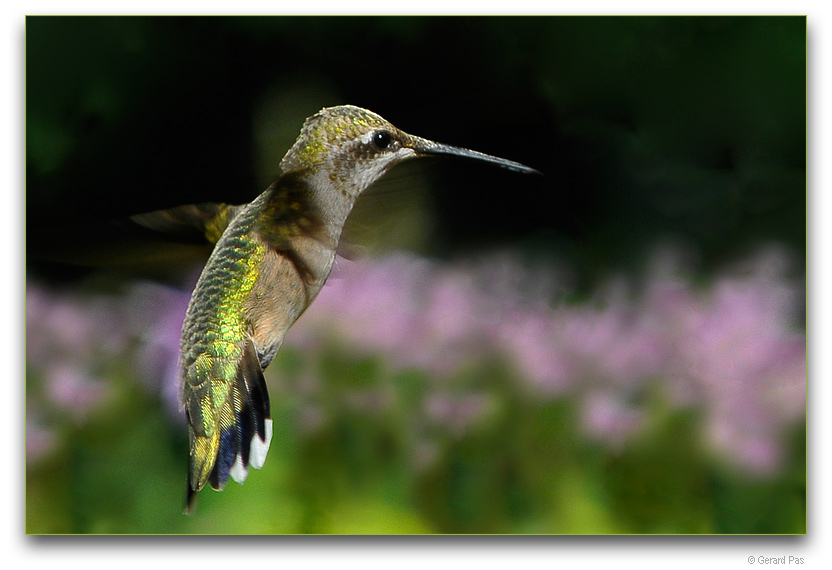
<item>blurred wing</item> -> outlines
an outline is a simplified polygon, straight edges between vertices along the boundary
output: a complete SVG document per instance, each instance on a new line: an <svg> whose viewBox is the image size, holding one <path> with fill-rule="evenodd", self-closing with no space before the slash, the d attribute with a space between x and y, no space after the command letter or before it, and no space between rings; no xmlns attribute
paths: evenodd
<svg viewBox="0 0 832 570"><path fill-rule="evenodd" d="M210 244L215 244L231 221L243 207L242 205L230 205L222 203L204 203L180 206L132 216L130 219L141 226L157 232L190 240L207 240Z"/></svg>
<svg viewBox="0 0 832 570"><path fill-rule="evenodd" d="M220 235L242 207L219 203L204 203L156 211L121 219L98 221L83 221L45 227L30 226L27 230L26 243L27 267L45 275L63 275L69 268L74 272L101 269L132 277L144 277L170 281L176 281L189 274L195 267L204 263Z"/></svg>
<svg viewBox="0 0 832 570"><path fill-rule="evenodd" d="M435 221L427 176L418 164L403 163L389 172L360 196L345 225L337 253L348 259L379 255L396 250L402 250L422 253L429 248Z"/></svg>

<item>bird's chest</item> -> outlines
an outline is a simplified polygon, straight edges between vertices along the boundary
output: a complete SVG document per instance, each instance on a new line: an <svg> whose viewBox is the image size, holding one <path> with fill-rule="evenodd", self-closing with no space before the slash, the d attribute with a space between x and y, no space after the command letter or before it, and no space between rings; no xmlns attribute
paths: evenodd
<svg viewBox="0 0 832 570"><path fill-rule="evenodd" d="M315 243L304 243L298 239L289 250L270 249L264 257L259 275L244 305L244 313L249 326L249 330L259 354L263 369L270 363L281 343L284 335L316 297L330 272L335 255L335 251Z"/></svg>

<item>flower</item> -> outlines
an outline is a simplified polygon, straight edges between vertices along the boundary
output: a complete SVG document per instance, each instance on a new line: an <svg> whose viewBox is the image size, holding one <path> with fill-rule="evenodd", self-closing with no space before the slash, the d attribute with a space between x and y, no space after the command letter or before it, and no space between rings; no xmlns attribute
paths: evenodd
<svg viewBox="0 0 832 570"><path fill-rule="evenodd" d="M395 368L417 367L430 371L437 380L449 378L470 363L498 356L514 363L520 380L545 398L571 398L580 404L586 433L620 447L643 422L646 411L635 404L632 396L659 386L676 407L700 407L705 413L705 430L713 447L755 473L773 469L780 460L779 434L805 414L805 335L793 326L799 312L800 284L787 279L787 256L778 250L758 254L715 278L710 288L695 288L680 268L686 260L663 251L639 296L632 295L622 279L605 289L590 304L552 304L552 293L560 289L551 276L528 271L505 255L445 265L405 255L339 264L338 270L304 317L287 336L286 343L309 346L310 338L336 337L360 354L384 354ZM432 414L460 408L444 396L433 396L427 410Z"/></svg>
<svg viewBox="0 0 832 570"><path fill-rule="evenodd" d="M622 278L599 290L592 301L579 304L558 303L557 292L567 288L553 271L526 268L508 253L444 265L404 253L354 262L339 259L327 284L283 342L312 357L332 342L362 356L384 357L392 370L417 368L428 372L431 384L425 391L423 413L453 433L460 433L496 399L486 384L455 391L446 388L464 370L487 370L499 361L514 369L518 386L527 387L542 402L560 397L577 403L585 433L618 449L643 425L648 412L639 396L659 390L673 407L702 409L709 445L744 468L757 473L771 472L781 462L783 433L805 416L806 380L805 334L795 326L802 298L800 283L788 277L788 255L770 248L716 276L709 287L694 287L674 257L665 250L637 296ZM161 396L171 416L180 422L178 353L181 328L189 298L188 292L147 283L133 284L124 296L89 297L51 291L30 282L27 291L27 367L45 380L47 399L80 422L105 397L107 371L116 361L129 360L147 388ZM389 393L370 390L346 396L345 402L367 407L395 405ZM321 410L316 408L307 415L309 425L319 425ZM33 449L40 448L34 430Z"/></svg>

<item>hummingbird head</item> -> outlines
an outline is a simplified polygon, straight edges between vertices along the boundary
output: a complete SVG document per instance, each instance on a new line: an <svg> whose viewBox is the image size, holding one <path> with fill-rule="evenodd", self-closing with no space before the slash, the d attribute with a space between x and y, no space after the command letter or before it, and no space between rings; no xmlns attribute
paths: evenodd
<svg viewBox="0 0 832 570"><path fill-rule="evenodd" d="M285 173L300 170L307 170L314 177L323 175L327 184L334 184L354 198L395 164L416 155L413 149L402 143L408 136L374 112L352 106L338 106L323 109L306 120L296 142L281 162L281 170Z"/></svg>
<svg viewBox="0 0 832 570"><path fill-rule="evenodd" d="M521 164L474 151L441 144L405 133L375 113L359 107L346 105L323 109L306 120L297 141L281 161L281 169L284 173L306 170L314 177L324 175L329 184L333 184L354 199L394 165L408 159L426 155L453 155L487 161L518 172L533 173L538 172Z"/></svg>

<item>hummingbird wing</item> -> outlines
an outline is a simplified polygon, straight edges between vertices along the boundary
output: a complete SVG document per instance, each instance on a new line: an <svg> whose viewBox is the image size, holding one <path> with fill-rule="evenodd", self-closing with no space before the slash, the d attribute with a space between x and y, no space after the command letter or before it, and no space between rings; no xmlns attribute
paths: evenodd
<svg viewBox="0 0 832 570"><path fill-rule="evenodd" d="M131 220L144 227L161 233L199 240L206 240L212 244L217 242L234 217L243 209L244 205L231 205L223 203L203 203L184 205L131 216Z"/></svg>
<svg viewBox="0 0 832 570"><path fill-rule="evenodd" d="M72 220L46 227L31 224L27 229L27 265L47 275L54 273L60 275L69 268L79 272L101 270L125 277L153 278L165 282L181 284L191 276L192 269L205 263L214 245L230 222L237 216L242 207L223 203L205 203L187 205L121 218L98 220Z"/></svg>
<svg viewBox="0 0 832 570"><path fill-rule="evenodd" d="M426 250L435 231L435 214L428 185L424 177L414 176L412 166L403 163L371 186L358 198L352 211L346 221L338 248L338 255L352 260L399 250L422 252Z"/></svg>

